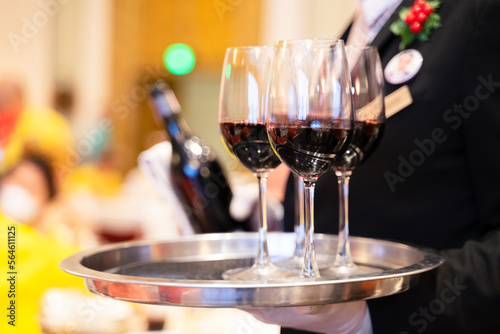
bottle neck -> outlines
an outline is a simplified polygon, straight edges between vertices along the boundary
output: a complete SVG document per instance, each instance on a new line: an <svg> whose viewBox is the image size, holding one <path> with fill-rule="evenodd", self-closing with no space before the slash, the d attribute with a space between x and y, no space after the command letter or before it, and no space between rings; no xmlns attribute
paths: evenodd
<svg viewBox="0 0 500 334"><path fill-rule="evenodd" d="M181 150L184 143L188 138L192 137L192 132L185 120L180 116L181 108L179 103L172 90L168 89L163 90L156 90L152 95L152 109L156 111L155 115L159 122L163 121L167 133L172 144L173 151L177 151Z"/></svg>
<svg viewBox="0 0 500 334"><path fill-rule="evenodd" d="M172 151L178 154L182 162L186 159L189 160L187 152L192 148L186 146L186 142L189 142L195 135L193 134L189 125L179 114L175 114L171 116L163 118L167 132L168 138L172 146Z"/></svg>
<svg viewBox="0 0 500 334"><path fill-rule="evenodd" d="M192 137L192 131L187 123L179 114L175 113L170 115L169 117L163 117L163 119L167 133L173 149L175 151L181 150L186 140Z"/></svg>

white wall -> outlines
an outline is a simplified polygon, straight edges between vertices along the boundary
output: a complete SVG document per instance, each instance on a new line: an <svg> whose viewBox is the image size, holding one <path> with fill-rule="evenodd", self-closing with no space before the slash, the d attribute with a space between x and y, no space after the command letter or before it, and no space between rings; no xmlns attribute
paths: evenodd
<svg viewBox="0 0 500 334"><path fill-rule="evenodd" d="M53 77L51 61L53 41L54 23L53 17L35 0L16 1L0 0L0 11L1 15L0 24L0 78L13 78L23 82L25 89L25 94L29 102L46 105L50 102L51 96Z"/></svg>
<svg viewBox="0 0 500 334"><path fill-rule="evenodd" d="M348 24L351 20L358 1L334 0L265 0L261 3L263 7L262 18L263 16L261 35L262 44L272 45L277 40L299 38L339 38Z"/></svg>
<svg viewBox="0 0 500 334"><path fill-rule="evenodd" d="M112 15L112 0L26 0L20 1L0 0L0 78L10 77L23 81L27 102L34 105L52 106L55 83L62 83L72 86L75 90L75 111L74 120L76 137L81 132L79 128L84 128L100 117L104 111L104 103L108 101L109 92L111 23Z"/></svg>
<svg viewBox="0 0 500 334"><path fill-rule="evenodd" d="M82 132L95 124L104 113L109 103L111 78L111 42L113 6L111 0L75 0L77 14L73 22L67 22L66 27L76 24L75 30L72 39L74 52L73 59L73 80L76 93L75 100L75 111L74 126L75 134L78 140ZM68 49L69 40L65 47Z"/></svg>

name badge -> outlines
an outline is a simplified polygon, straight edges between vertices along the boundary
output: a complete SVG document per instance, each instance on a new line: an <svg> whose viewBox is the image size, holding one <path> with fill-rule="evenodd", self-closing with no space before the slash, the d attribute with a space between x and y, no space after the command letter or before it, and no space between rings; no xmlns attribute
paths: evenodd
<svg viewBox="0 0 500 334"><path fill-rule="evenodd" d="M397 90L386 96L384 100L385 104L385 113L387 119L391 117L397 113L413 103L413 99L410 91L408 86L404 85L397 89Z"/></svg>
<svg viewBox="0 0 500 334"><path fill-rule="evenodd" d="M409 49L401 52L395 55L389 62L386 67L384 71L384 76L387 82L397 85L406 82L414 77L419 71L421 67L423 62L423 58L420 52L414 49Z"/></svg>

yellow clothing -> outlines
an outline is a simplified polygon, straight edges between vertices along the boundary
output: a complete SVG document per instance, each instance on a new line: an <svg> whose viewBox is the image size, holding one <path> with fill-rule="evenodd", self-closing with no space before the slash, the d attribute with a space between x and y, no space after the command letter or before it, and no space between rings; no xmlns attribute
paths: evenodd
<svg viewBox="0 0 500 334"><path fill-rule="evenodd" d="M16 164L24 154L28 151L45 157L54 168L57 177L63 177L73 167L78 163L78 155L74 148L74 141L69 124L61 114L51 109L28 107L22 111L16 124L15 128L7 142L6 146L1 148L2 154L0 165L0 174L5 172Z"/></svg>
<svg viewBox="0 0 500 334"><path fill-rule="evenodd" d="M10 318L3 315L0 324L0 333L36 334L41 333L38 322L38 316L40 312L40 299L45 290L51 287L76 287L84 289L83 279L64 273L59 267L59 262L77 251L75 247L61 246L52 239L45 236L29 226L17 223L0 213L0 266L1 277L0 282L0 304L6 315L15 314ZM13 312L7 309L13 304L16 310Z"/></svg>
<svg viewBox="0 0 500 334"><path fill-rule="evenodd" d="M86 191L96 196L118 196L122 194L123 178L121 172L117 170L109 168L110 169L103 169L92 163L87 163L76 167L73 171L68 174L63 184L62 191L65 193L76 193Z"/></svg>

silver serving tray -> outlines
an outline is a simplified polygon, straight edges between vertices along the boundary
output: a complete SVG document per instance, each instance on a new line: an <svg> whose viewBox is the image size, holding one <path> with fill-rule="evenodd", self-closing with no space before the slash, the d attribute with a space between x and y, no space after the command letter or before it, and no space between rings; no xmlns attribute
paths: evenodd
<svg viewBox="0 0 500 334"><path fill-rule="evenodd" d="M142 241L113 244L83 251L63 260L60 265L65 272L84 278L87 288L96 294L126 301L151 304L197 307L233 307L238 308L318 305L376 298L406 291L417 283L420 274L435 268L443 262L443 258L433 251L393 242L357 237L350 237L352 255L356 263L381 268L380 272L355 276L341 279L325 276L319 279L294 279L278 282L236 281L223 280L220 275L226 270L251 264L255 255L257 244L257 233L236 232L217 234L201 234L164 241ZM273 261L280 261L293 255L295 237L293 233L268 233L269 250ZM337 240L337 235L316 234L315 247L319 259L333 263Z"/></svg>

